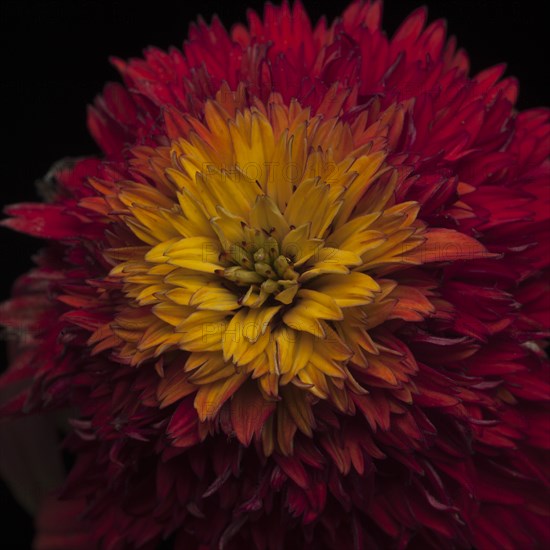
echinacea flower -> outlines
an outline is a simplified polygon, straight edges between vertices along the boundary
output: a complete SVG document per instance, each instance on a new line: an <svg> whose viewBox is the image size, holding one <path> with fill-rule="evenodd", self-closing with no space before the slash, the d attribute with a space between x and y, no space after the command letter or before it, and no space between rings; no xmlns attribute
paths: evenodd
<svg viewBox="0 0 550 550"><path fill-rule="evenodd" d="M300 3L266 6L263 19L251 12L248 25L227 32L218 20L193 27L182 51L148 49L144 60L114 61L126 84L109 84L89 112L89 129L104 152L103 159L87 158L58 165L47 202L11 205L4 225L50 241L37 260L37 267L17 282L12 299L1 306L3 325L27 329L32 336L19 344L11 367L1 378L2 387L24 386L2 409L4 416L70 409L70 433L65 444L76 460L50 511L42 513L37 547L82 545L104 549L155 548L167 538L174 548L270 549L289 548L536 548L548 543L548 363L543 350L548 331L549 150L547 110L514 111L518 85L499 66L469 77L468 60L438 21L425 27L425 10L415 11L390 40L380 29L381 2L353 2L329 28L323 20L313 29ZM56 523L70 525L66 535L58 534Z"/></svg>

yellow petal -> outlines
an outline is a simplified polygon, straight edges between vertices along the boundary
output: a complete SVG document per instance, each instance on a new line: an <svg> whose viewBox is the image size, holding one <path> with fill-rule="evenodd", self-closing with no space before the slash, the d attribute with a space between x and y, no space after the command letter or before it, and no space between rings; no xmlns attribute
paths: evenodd
<svg viewBox="0 0 550 550"><path fill-rule="evenodd" d="M204 385L223 380L232 376L236 373L235 365L229 364L224 364L221 368L213 366L212 364L205 364L190 375L189 379L193 384L200 385Z"/></svg>
<svg viewBox="0 0 550 550"><path fill-rule="evenodd" d="M215 417L224 403L231 397L246 380L248 376L246 373L235 373L235 374L223 380L208 384L199 388L195 397L194 404L198 414L199 418L202 422Z"/></svg>
<svg viewBox="0 0 550 550"><path fill-rule="evenodd" d="M299 278L299 282L305 282L324 273L349 273L349 266L360 266L362 262L361 257L354 253L349 251L337 249L329 247L323 247L311 258L307 262L308 269L301 274Z"/></svg>
<svg viewBox="0 0 550 550"><path fill-rule="evenodd" d="M199 310L228 311L237 309L241 307L235 295L230 291L222 287L203 287L196 290L191 296L189 302L189 306L194 306Z"/></svg>
<svg viewBox="0 0 550 550"><path fill-rule="evenodd" d="M223 264L220 260L221 247L218 240L208 237L192 237L179 240L163 252L169 257L168 263L177 266L195 271L209 273L214 273L219 270L223 269Z"/></svg>
<svg viewBox="0 0 550 550"><path fill-rule="evenodd" d="M217 210L217 216L211 219L211 223L214 230L218 236L223 247L226 252L231 253L233 248L237 247L246 251L246 240L247 236L244 230L247 224L244 218L232 214L222 207L218 205Z"/></svg>
<svg viewBox="0 0 550 550"><path fill-rule="evenodd" d="M205 210L196 199L191 195L187 189L183 189L182 191L177 193L178 201L181 209L182 219L178 228L185 237L190 237L200 235L208 237L216 237L212 228Z"/></svg>
<svg viewBox="0 0 550 550"><path fill-rule="evenodd" d="M336 304L340 307L352 307L366 304L372 301L374 293L380 292L380 288L376 281L371 277L365 274L356 272L346 274L323 274L313 280L308 287L314 290L332 297Z"/></svg>
<svg viewBox="0 0 550 550"><path fill-rule="evenodd" d="M209 311L196 311L190 315L185 319L176 327L176 331L180 334L180 347L188 351L214 351L221 350L223 337L227 324L226 319L227 315L225 312Z"/></svg>
<svg viewBox="0 0 550 550"><path fill-rule="evenodd" d="M277 358L281 375L280 384L285 385L293 379L301 369L305 367L308 363L314 348L314 339L312 335L306 332L296 331L289 328L279 328L274 335L275 343L277 350Z"/></svg>
<svg viewBox="0 0 550 550"><path fill-rule="evenodd" d="M269 197L265 195L257 196L256 201L250 213L250 222L253 227L264 230L268 234L280 241L290 230L288 222L282 215L274 201Z"/></svg>
<svg viewBox="0 0 550 550"><path fill-rule="evenodd" d="M323 242L321 239L309 239L311 224L306 223L288 232L281 243L281 253L292 260L293 266L299 266L304 263L320 250Z"/></svg>
<svg viewBox="0 0 550 550"><path fill-rule="evenodd" d="M287 325L295 330L309 332L315 336L323 338L325 335L325 330L319 322L319 320L340 320L344 318L342 312L332 297L313 290L301 289L297 295L298 299L294 307L284 314L283 320Z"/></svg>

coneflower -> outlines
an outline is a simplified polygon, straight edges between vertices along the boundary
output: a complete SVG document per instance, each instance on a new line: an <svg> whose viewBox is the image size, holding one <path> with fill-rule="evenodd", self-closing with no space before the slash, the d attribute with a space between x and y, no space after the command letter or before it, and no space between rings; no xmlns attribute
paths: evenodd
<svg viewBox="0 0 550 550"><path fill-rule="evenodd" d="M74 523L64 542L56 532L56 549L84 543L79 531L87 531L90 549L157 548L167 538L176 549L536 548L548 543L548 384L549 113L542 109L516 113L517 82L502 78L503 67L470 76L465 54L445 38L444 24L438 20L426 27L426 10L416 10L390 40L380 29L381 2L354 2L329 28L323 20L313 29L301 5L266 6L263 19L250 12L248 25L227 32L217 19L192 28L182 51L147 49L144 60L114 61L126 84L109 84L89 112L89 129L106 156L84 159L57 168L55 191L49 202L8 207L4 225L50 241L37 260L37 267L17 282L12 299L1 306L2 324L32 330L33 338L21 343L12 366L1 378L4 387L23 380L26 388L2 408L4 416L71 407L71 432L65 444L76 458L59 498L75 505L49 504L54 525L57 505L66 523ZM37 538L37 547L52 548L46 531Z"/></svg>

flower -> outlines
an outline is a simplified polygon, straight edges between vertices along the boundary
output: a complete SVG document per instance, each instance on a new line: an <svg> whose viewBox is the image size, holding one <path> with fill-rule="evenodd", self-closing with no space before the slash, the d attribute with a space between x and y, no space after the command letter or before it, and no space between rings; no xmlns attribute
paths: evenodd
<svg viewBox="0 0 550 550"><path fill-rule="evenodd" d="M394 204L398 173L381 169L386 153L374 150L370 129L311 116L294 101L288 108L279 95L248 109L241 94L225 108L217 101L205 103L205 123L189 118L190 132L172 141L171 146L135 151L134 172L154 182L153 186L135 182L91 182L105 197L102 207L95 196L91 207L107 216L114 214L122 232L132 231L134 239L119 236L105 253L115 265L109 275L110 284L125 294L124 306L111 323L98 328L89 341L97 352L112 348L116 362L135 365L174 354L178 358L156 393L165 407L192 393L200 422L213 419L231 397L231 418L238 440L248 446L252 435L246 427L246 417L260 405L262 412L257 421L267 456L275 447L286 456L292 453L292 438L296 427L311 438L314 419L310 403L324 398L342 413L355 412L350 396L369 393L359 384L348 367L373 374L384 353L384 344L375 342L368 332L390 319L430 316L436 310L427 297L430 289L383 276L432 260L428 248L445 239L451 244L453 257L491 256L480 243L450 229L429 230L417 218L419 203L411 201ZM397 381L381 364L379 376ZM410 292L416 292L413 307L405 305ZM402 399L410 399L410 390L401 387ZM147 166L152 162L160 169L152 174ZM277 438L272 433L273 422L278 426ZM228 88L217 96L232 96ZM409 375L397 374L405 384Z"/></svg>
<svg viewBox="0 0 550 550"><path fill-rule="evenodd" d="M21 278L2 310L2 324L30 332L1 381L3 388L24 381L24 389L2 407L5 416L71 408L67 442L76 460L59 495L82 510L79 521L59 506L64 522L73 521L72 537L92 532L90 543L104 549L153 548L170 536L175 548L385 548L390 547L529 548L550 540L546 497L548 366L543 349L548 330L547 290L549 214L548 112L542 109L515 113L517 83L496 66L470 78L467 59L437 21L425 28L426 11L416 10L389 41L380 29L381 2L355 2L328 28L322 20L313 30L299 2L266 7L263 20L251 12L248 27L237 26L228 34L218 21L193 27L182 51L147 50L144 60L114 61L126 84L109 84L89 112L89 129L106 156L62 163L55 168L55 183L46 203L11 205L3 225L50 240L33 271Z"/></svg>

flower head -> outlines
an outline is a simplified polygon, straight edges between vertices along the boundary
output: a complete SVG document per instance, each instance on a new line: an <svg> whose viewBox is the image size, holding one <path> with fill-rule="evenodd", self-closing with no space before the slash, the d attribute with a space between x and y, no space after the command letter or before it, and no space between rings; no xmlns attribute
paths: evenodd
<svg viewBox="0 0 550 550"><path fill-rule="evenodd" d="M3 308L3 324L31 326L36 337L21 347L21 357L4 376L3 384L28 378L29 386L3 409L6 414L70 406L77 409L67 444L77 457L62 494L87 503L83 518L103 549L138 548L174 534L176 547L351 548L421 545L489 548L527 546L545 541L544 459L548 364L542 350L549 323L539 304L546 291L548 212L548 113L542 110L514 113L517 84L496 67L470 78L466 56L445 39L441 21L424 28L425 12L415 11L390 41L380 30L381 2L354 2L329 29L323 21L313 29L300 3L267 6L263 20L251 13L248 29L237 25L229 35L218 21L193 27L183 52L148 50L145 60L115 61L127 85L109 85L89 113L90 130L105 152L105 158L80 160L56 170L57 188L50 203L14 205L4 225L53 240ZM512 526L505 534L497 526L503 519Z"/></svg>
<svg viewBox="0 0 550 550"><path fill-rule="evenodd" d="M286 454L291 451L294 422L310 437L314 421L310 404L324 398L345 414L355 411L347 391L359 395L366 393L347 366L366 370L369 356L381 353L368 331L387 321L404 290L388 274L421 263L420 251L427 238L426 226L417 219L419 205L412 201L394 203L398 174L382 166L387 153L374 150L368 128L311 115L294 101L289 108L275 95L265 107L261 102L251 108L231 102L229 113L219 102L206 102L204 123L188 118L189 136L176 138L169 147L136 151L136 170L151 161L163 169L159 176L148 174L155 186L129 181L96 185L105 193L104 212L115 216L124 231L130 230L141 243L108 249L105 254L116 263L108 278L121 285L128 303L111 324L100 327L90 341L102 351L108 342L119 362L135 365L173 353L185 359L184 365L177 364L183 385L167 379L159 385L159 397L165 407L188 393L196 393L195 404L201 422L215 417L229 397L243 402L242 414L253 414L257 401L268 411L280 406L290 412L291 427L276 445ZM417 316L431 315L435 308L424 296L417 305ZM267 428L262 431L265 449L273 449L273 436ZM242 443L248 444L250 435L238 430ZM473 250L482 251L483 247L472 240Z"/></svg>

